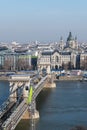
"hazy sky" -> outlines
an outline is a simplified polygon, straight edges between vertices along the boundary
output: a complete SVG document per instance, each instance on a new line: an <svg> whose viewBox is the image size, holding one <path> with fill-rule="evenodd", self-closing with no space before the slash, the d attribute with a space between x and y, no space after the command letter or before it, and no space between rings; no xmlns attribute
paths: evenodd
<svg viewBox="0 0 87 130"><path fill-rule="evenodd" d="M37 40L42 42L43 41L47 41L45 42L52 41L59 41L60 37L63 36L64 40L65 41L68 35L69 31L71 31L74 37L77 35L79 41L82 41L87 42L87 0L0 0L0 41L7 42L15 41L20 42L24 42L33 41Z"/></svg>

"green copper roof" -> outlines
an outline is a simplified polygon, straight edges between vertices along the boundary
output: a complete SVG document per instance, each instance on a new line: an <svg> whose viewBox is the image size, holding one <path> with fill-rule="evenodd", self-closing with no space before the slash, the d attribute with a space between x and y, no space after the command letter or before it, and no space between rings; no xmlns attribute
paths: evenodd
<svg viewBox="0 0 87 130"><path fill-rule="evenodd" d="M69 37L68 35L67 41L69 41L73 40L72 34L73 33L69 32Z"/></svg>

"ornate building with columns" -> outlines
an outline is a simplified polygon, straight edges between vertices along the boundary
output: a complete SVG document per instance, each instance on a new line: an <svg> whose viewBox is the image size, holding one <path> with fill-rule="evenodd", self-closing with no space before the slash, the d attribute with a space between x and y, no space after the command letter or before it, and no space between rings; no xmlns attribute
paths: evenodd
<svg viewBox="0 0 87 130"><path fill-rule="evenodd" d="M38 69L42 70L44 68L50 71L50 69L60 69L58 68L63 67L64 64L69 65L67 64L72 64L75 69L76 65L76 54L75 53L67 52L60 52L57 50L53 50L55 51L44 51L41 53L39 58L38 59L38 64L37 62L38 68Z"/></svg>

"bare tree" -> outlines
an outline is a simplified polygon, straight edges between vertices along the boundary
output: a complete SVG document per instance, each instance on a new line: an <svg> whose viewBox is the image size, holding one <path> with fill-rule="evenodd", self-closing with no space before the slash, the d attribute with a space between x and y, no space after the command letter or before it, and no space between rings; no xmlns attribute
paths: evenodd
<svg viewBox="0 0 87 130"><path fill-rule="evenodd" d="M87 56L85 56L84 63L84 69L87 70Z"/></svg>
<svg viewBox="0 0 87 130"><path fill-rule="evenodd" d="M21 59L21 58L17 60L16 65L16 69L19 70L31 70L32 68L31 64L30 66L27 60L25 59Z"/></svg>
<svg viewBox="0 0 87 130"><path fill-rule="evenodd" d="M11 69L11 64L10 60L5 60L4 62L3 69L6 71Z"/></svg>
<svg viewBox="0 0 87 130"><path fill-rule="evenodd" d="M63 62L62 64L62 68L66 70L68 70L68 64Z"/></svg>
<svg viewBox="0 0 87 130"><path fill-rule="evenodd" d="M68 62L67 66L68 64L68 69L73 69L74 67L74 66L72 62Z"/></svg>
<svg viewBox="0 0 87 130"><path fill-rule="evenodd" d="M86 57L85 55L84 60L81 60L80 67L82 70L87 70L87 55Z"/></svg>

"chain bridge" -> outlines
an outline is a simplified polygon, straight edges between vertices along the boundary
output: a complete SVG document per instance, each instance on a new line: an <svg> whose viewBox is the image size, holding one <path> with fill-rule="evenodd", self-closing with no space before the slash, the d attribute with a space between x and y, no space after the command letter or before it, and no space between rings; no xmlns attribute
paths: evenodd
<svg viewBox="0 0 87 130"><path fill-rule="evenodd" d="M38 74L33 77L30 77L30 75L14 75L10 76L9 81L10 91L9 98L4 102L0 108L0 130L14 130L22 118L26 118L30 119L31 118L36 119L34 118L39 118L39 113L36 109L36 104L35 100L38 95L43 88L46 87L55 87L55 84L52 79L53 79L52 75L44 75L46 76L38 75ZM29 95L30 86L32 86L33 94L32 93L32 98L31 102L27 102Z"/></svg>

